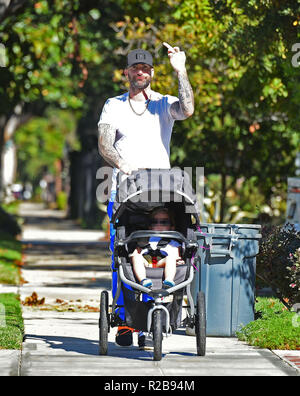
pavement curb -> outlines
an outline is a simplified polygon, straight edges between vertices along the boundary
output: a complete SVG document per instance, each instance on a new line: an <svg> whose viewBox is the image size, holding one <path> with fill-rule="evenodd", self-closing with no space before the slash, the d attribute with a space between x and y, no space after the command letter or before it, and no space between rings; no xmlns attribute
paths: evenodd
<svg viewBox="0 0 300 396"><path fill-rule="evenodd" d="M296 370L299 376L300 376L300 351L298 350L272 350L273 353L290 366Z"/></svg>
<svg viewBox="0 0 300 396"><path fill-rule="evenodd" d="M0 348L0 376L19 376L22 352L21 350L1 350Z"/></svg>

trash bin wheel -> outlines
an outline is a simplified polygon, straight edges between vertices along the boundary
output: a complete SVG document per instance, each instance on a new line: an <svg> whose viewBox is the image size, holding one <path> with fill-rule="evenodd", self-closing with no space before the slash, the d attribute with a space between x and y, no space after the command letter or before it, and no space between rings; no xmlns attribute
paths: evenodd
<svg viewBox="0 0 300 396"><path fill-rule="evenodd" d="M196 311L195 316L195 331L196 335L197 351L197 355L200 356L205 356L206 350L206 312L205 295L204 293L200 291L197 295Z"/></svg>
<svg viewBox="0 0 300 396"><path fill-rule="evenodd" d="M161 310L155 310L153 313L152 323L153 329L153 339L154 355L153 360L156 361L160 361L162 358L162 340L163 336L162 333Z"/></svg>
<svg viewBox="0 0 300 396"><path fill-rule="evenodd" d="M101 292L100 303L100 309L99 330L99 355L107 355L108 349L108 333L109 329L108 310L108 293L107 291L103 291Z"/></svg>

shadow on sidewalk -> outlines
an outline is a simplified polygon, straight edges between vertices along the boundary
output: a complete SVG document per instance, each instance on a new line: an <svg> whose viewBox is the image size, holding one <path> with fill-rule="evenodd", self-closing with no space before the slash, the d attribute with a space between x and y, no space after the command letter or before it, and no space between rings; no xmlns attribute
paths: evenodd
<svg viewBox="0 0 300 396"><path fill-rule="evenodd" d="M109 257L111 254L109 250L109 242L105 241L78 242L46 241L22 240L22 243L26 250L26 254L35 255L45 255L50 254L54 256L68 255L73 254L82 256L87 254L91 255L104 254Z"/></svg>
<svg viewBox="0 0 300 396"><path fill-rule="evenodd" d="M72 242L83 240L84 242L95 241L100 241L105 237L105 233L101 229L100 222L99 227L88 229L83 228L78 222L78 221L68 218L66 212L59 210L45 208L43 204L33 203L21 203L19 210L19 215L24 221L22 228L22 242L48 241L59 242L65 241Z"/></svg>
<svg viewBox="0 0 300 396"><path fill-rule="evenodd" d="M41 341L45 342L50 349L48 356L50 356L52 351L58 351L62 350L66 352L75 353L91 356L97 356L101 357L98 352L99 348L98 340L92 340L74 337L56 336L51 336L49 335L41 336L26 334L26 341L31 341L27 345L27 351L36 350L36 344L34 344L35 339L37 342ZM108 342L108 349L109 351L107 357L117 357L126 359L144 361L152 360L152 352L139 350L137 346L134 346L126 348L117 347L113 342ZM106 356L102 357L106 359Z"/></svg>

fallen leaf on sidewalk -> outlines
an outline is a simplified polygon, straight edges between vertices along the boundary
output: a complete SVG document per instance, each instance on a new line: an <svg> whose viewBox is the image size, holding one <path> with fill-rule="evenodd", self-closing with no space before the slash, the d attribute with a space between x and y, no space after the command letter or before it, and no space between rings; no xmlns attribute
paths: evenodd
<svg viewBox="0 0 300 396"><path fill-rule="evenodd" d="M89 305L86 305L82 308L86 311L91 312L98 312L100 311L98 307L94 307Z"/></svg>
<svg viewBox="0 0 300 396"><path fill-rule="evenodd" d="M45 298L38 299L38 296L36 292L33 292L31 296L25 298L25 302L24 300L23 305L32 306L43 305L45 302Z"/></svg>

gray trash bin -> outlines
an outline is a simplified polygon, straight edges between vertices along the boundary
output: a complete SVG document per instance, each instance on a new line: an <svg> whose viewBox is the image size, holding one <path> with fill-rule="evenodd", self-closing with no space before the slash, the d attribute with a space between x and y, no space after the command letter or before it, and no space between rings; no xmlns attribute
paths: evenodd
<svg viewBox="0 0 300 396"><path fill-rule="evenodd" d="M206 298L207 324L207 336L234 336L241 327L254 320L255 287L256 269L256 256L259 250L260 229L260 225L209 224L200 224L200 231L196 233L199 246L197 259L195 263L197 268L191 289L194 299L199 290L204 291Z"/></svg>

